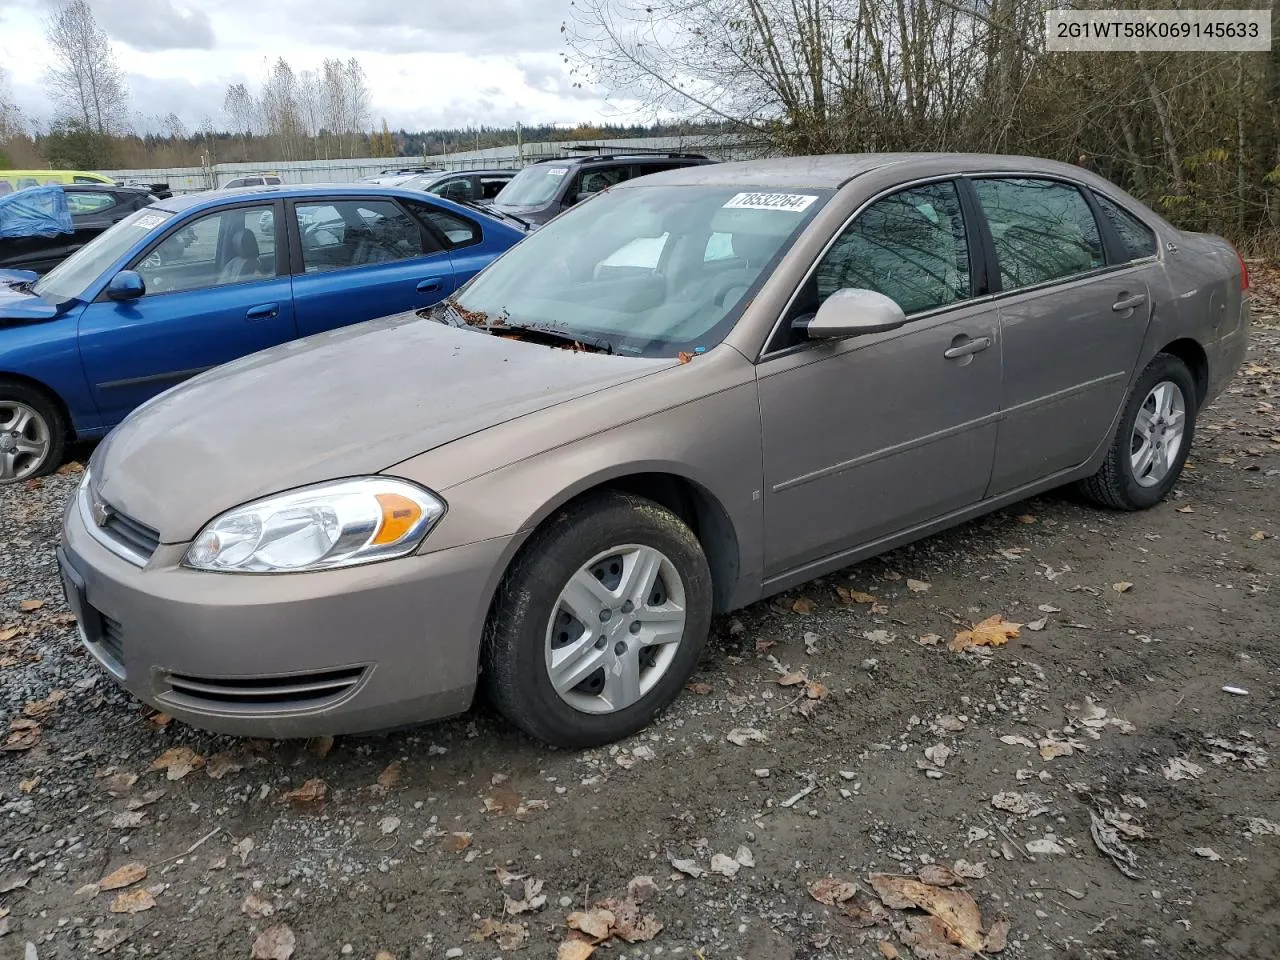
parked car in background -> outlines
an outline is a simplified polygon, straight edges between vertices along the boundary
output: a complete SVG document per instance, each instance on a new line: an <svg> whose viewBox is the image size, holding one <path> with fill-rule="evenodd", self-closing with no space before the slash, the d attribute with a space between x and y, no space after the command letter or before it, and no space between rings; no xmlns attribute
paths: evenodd
<svg viewBox="0 0 1280 960"><path fill-rule="evenodd" d="M121 183L122 186L128 186L143 189L150 193L157 199L166 199L172 196L173 194L168 183L158 182L150 182L138 180L126 180Z"/></svg>
<svg viewBox="0 0 1280 960"><path fill-rule="evenodd" d="M277 174L270 173L237 177L224 184L221 189L229 189L281 185L283 179Z"/></svg>
<svg viewBox="0 0 1280 960"><path fill-rule="evenodd" d="M285 341L440 301L524 235L519 228L437 197L370 186L273 187L175 197L131 214L40 279L34 273L0 272L0 484L30 477L56 467L67 440L100 437L139 404L181 381L211 367Z"/></svg>
<svg viewBox="0 0 1280 960"><path fill-rule="evenodd" d="M101 174L82 171L44 170L0 170L0 195L31 187L55 184L93 184L114 185L115 181Z"/></svg>
<svg viewBox="0 0 1280 960"><path fill-rule="evenodd" d="M61 187L69 208L72 230L49 236L35 234L22 237L6 237L0 240L0 269L30 270L40 274L45 273L113 225L132 213L152 203L156 198L146 189L123 186L78 185Z"/></svg>
<svg viewBox="0 0 1280 960"><path fill-rule="evenodd" d="M97 449L65 519L60 561L86 646L118 682L164 713L225 734L285 737L368 731L461 712L482 682L497 709L532 736L563 747L593 746L634 734L681 691L698 662L712 617L1072 480L1101 505L1123 509L1149 508L1170 492L1190 450L1198 411L1224 389L1247 350L1248 273L1224 239L1179 230L1107 181L1071 165L1014 157L910 154L807 157L696 167L626 181L531 235L441 305L264 352L196 379L134 414Z"/></svg>
<svg viewBox="0 0 1280 960"><path fill-rule="evenodd" d="M438 195L458 202L485 203L494 199L512 178L516 176L517 171L510 169L494 169L490 170L472 170L421 174L403 181L400 186Z"/></svg>
<svg viewBox="0 0 1280 960"><path fill-rule="evenodd" d="M639 177L672 169L712 163L708 158L699 154L673 153L650 153L635 155L582 155L544 160L522 169L490 202L496 210L516 216L536 226L543 224L564 210L606 188Z"/></svg>

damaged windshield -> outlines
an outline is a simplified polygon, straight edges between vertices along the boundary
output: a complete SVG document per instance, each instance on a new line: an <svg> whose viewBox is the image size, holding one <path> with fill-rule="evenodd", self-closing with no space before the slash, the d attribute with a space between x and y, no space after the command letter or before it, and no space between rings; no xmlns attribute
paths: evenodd
<svg viewBox="0 0 1280 960"><path fill-rule="evenodd" d="M596 349L632 355L666 356L713 347L733 325L740 308L799 232L830 195L830 191L802 188L778 190L701 185L693 186L637 186L604 193L519 243L431 315L446 323L483 327L493 332L531 332Z"/></svg>

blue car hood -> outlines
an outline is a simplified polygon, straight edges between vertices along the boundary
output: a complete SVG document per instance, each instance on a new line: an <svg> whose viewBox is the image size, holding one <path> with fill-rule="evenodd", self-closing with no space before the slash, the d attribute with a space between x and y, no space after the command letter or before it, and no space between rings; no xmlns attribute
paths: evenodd
<svg viewBox="0 0 1280 960"><path fill-rule="evenodd" d="M37 321L54 319L60 312L59 307L31 293L19 288L17 285L31 282L37 279L37 274L30 271L8 270L0 270L0 326L6 321Z"/></svg>

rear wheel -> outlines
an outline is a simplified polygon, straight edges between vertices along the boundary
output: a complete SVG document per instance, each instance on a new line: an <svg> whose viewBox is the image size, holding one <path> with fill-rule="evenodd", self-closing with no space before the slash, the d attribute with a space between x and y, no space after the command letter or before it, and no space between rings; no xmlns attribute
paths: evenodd
<svg viewBox="0 0 1280 960"><path fill-rule="evenodd" d="M678 517L652 501L621 493L607 493L572 506L536 536L517 559L503 583L486 638L485 681L494 704L509 720L536 738L556 746L579 748L611 742L639 731L677 695L696 665L710 625L712 600L711 574L697 537Z"/></svg>
<svg viewBox="0 0 1280 960"><path fill-rule="evenodd" d="M0 484L14 483L51 472L61 461L66 441L66 432L62 418L54 403L40 391L20 382L0 379Z"/></svg>
<svg viewBox="0 0 1280 960"><path fill-rule="evenodd" d="M1162 500L1177 482L1190 450L1196 419L1197 394L1193 377L1184 362L1170 354L1158 354L1139 377L1105 460L1097 474L1081 482L1080 486L1085 495L1099 504L1116 509L1133 510L1149 508Z"/></svg>

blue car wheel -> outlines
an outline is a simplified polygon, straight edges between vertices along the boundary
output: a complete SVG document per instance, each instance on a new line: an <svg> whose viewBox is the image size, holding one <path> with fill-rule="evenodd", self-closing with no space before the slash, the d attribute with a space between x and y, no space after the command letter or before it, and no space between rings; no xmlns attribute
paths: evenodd
<svg viewBox="0 0 1280 960"><path fill-rule="evenodd" d="M0 484L14 483L50 472L60 464L66 441L66 430L63 419L54 403L40 391L20 382L0 379Z"/></svg>

